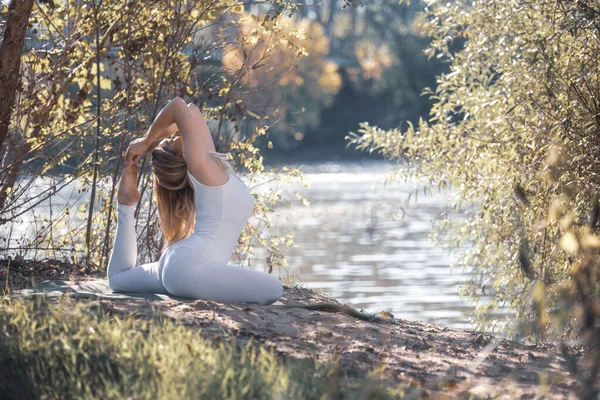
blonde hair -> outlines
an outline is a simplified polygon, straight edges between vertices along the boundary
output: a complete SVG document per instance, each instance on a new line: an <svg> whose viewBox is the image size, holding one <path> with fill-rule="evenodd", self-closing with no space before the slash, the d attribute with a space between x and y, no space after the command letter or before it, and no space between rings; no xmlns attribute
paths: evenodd
<svg viewBox="0 0 600 400"><path fill-rule="evenodd" d="M153 192L159 214L159 225L165 240L161 253L165 251L168 246L173 243L190 236L193 231L195 220L195 212L194 193L192 185L187 174L187 165L184 158L162 147L155 147L152 151Z"/></svg>

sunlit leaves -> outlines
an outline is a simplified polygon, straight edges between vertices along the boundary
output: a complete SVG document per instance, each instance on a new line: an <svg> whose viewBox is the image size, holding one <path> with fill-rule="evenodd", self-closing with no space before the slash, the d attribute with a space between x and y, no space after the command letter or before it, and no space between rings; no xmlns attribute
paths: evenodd
<svg viewBox="0 0 600 400"><path fill-rule="evenodd" d="M11 124L16 146L6 159L17 156L30 173L72 179L79 177L83 186L76 194L89 193L96 170L102 182L96 181L96 198L91 230L92 264L101 269L102 253L114 232L108 228L114 225L114 191L105 187L115 184L121 169L122 157L128 142L144 133L166 100L175 95L200 104L208 119L220 121L221 132L214 131L216 142L233 155L231 161L238 168L257 175L264 171L263 160L256 140L267 135L268 125L250 127L241 134L233 121L250 117L267 120L274 110L248 110L237 98L241 89L234 77L262 67L246 60L223 73L218 65L222 48L259 39L254 43L260 47L267 39L272 41L266 47L278 62L284 57L287 68L300 56L308 54L300 42L307 39L302 30L284 21L275 20L263 27L256 18L249 20L259 34L250 36L241 22L249 17L244 11L244 3L236 0L201 0L184 3L172 1L111 1L96 3L70 1L47 13L35 8L32 18L36 31L24 48L22 68L22 84ZM44 226L39 247L65 246L80 252L89 202L83 201L75 213L70 203L63 210L55 210L59 218L76 213L77 222L62 233L48 234ZM160 234L152 223L155 210L151 202L145 201L142 207L150 209L142 214L144 231L138 233L147 239L139 249L140 259L156 260ZM257 198L268 197L256 211L257 219L267 219L273 212L268 195L253 193ZM240 243L251 253L253 239L267 234L256 228L251 235L242 236ZM285 265L285 260L274 239L268 249L276 265ZM263 76L253 77L252 88L259 92L270 84ZM282 184L300 179L302 174L287 170L281 177ZM150 185L148 163L144 160L140 185ZM329 67L327 78L337 72ZM317 40L321 47L326 49L327 44Z"/></svg>
<svg viewBox="0 0 600 400"><path fill-rule="evenodd" d="M387 44L383 43L379 45L368 40L362 40L357 43L355 51L357 59L360 65L363 79L376 79L380 78L384 70L391 67L397 60L395 56Z"/></svg>
<svg viewBox="0 0 600 400"><path fill-rule="evenodd" d="M573 232L567 232L561 237L560 241L560 245L563 250L569 255L573 255L577 253L579 249L579 244L577 238Z"/></svg>
<svg viewBox="0 0 600 400"><path fill-rule="evenodd" d="M239 97L247 106L250 113L264 119L272 118L277 121L277 131L286 135L278 135L275 143L283 144L302 139L296 133L318 125L321 109L331 103L342 82L336 63L326 60L329 50L329 41L322 26L314 21L306 20L295 20L283 15L266 21L251 14L242 14L240 18L240 28L237 43L232 43L224 49L222 59L223 67L233 81L245 89L239 91ZM301 103L304 107L297 110L290 107ZM265 87L261 90L254 90L258 85Z"/></svg>
<svg viewBox="0 0 600 400"><path fill-rule="evenodd" d="M485 313L503 304L515 309L517 322L531 319L527 311L531 300L528 296L531 279L542 279L545 285L535 287L547 295L547 306L551 308L557 299L555 287L569 278L583 254L591 254L597 247L598 189L600 182L600 140L598 135L600 110L597 61L600 57L600 38L586 16L579 15L578 2L527 1L515 2L497 0L482 2L433 2L422 18L421 31L433 37L427 55L451 62L450 72L439 76L436 88L429 93L434 101L428 120L402 130L384 130L364 124L358 132L349 134L349 143L364 151L376 151L391 159L403 159L402 176L416 176L438 185L449 184L459 197L458 204L474 202L478 210L464 223L444 224L450 243L469 243L469 249L460 264L473 269L473 278L463 292L475 300L481 299L481 282L486 281L486 294L493 296L488 304L480 304L476 311L480 328L486 326ZM592 19L598 23L600 15Z"/></svg>

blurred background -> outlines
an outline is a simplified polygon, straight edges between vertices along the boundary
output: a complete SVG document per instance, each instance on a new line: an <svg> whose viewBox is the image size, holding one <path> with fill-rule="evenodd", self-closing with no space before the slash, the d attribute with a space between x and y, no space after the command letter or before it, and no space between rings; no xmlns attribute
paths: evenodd
<svg viewBox="0 0 600 400"><path fill-rule="evenodd" d="M272 128L274 148L265 150L264 155L266 161L315 161L352 160L369 158L369 154L348 150L345 138L350 131L356 131L360 122L366 121L383 129L406 127L407 120L417 124L419 117L427 117L432 103L428 96L421 96L425 88L435 88L437 75L448 70L448 65L437 58L428 59L424 52L429 44L428 38L422 35L419 28L420 14L426 6L424 1L412 1L408 4L390 0L376 0L365 4L339 1L320 3L309 1L290 17L290 24L303 29L307 35L308 55L292 65L290 56L282 58L278 71L272 70L260 77L263 82L271 78L276 84L265 95L265 91L248 96L248 106L258 113L266 102L258 100L269 96L278 117ZM261 5L249 7L253 11L261 10Z"/></svg>

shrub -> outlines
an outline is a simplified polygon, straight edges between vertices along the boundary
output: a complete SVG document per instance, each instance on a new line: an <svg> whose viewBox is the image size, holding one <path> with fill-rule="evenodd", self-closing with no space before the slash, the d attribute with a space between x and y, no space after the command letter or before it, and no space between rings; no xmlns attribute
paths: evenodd
<svg viewBox="0 0 600 400"><path fill-rule="evenodd" d="M402 171L405 176L418 176L439 187L450 186L457 195L456 208L467 202L475 202L479 207L467 210L466 221L444 221L450 243L467 243L470 247L460 264L473 269L472 280L460 291L477 302L484 295L492 295L490 302L478 303L475 314L479 328L491 326L485 316L500 306L509 305L516 313L511 327L528 326L535 321L545 328L550 321L544 316L561 314L559 332L568 335L577 331L571 330L572 322L580 320L581 312L572 312L571 306L586 302L576 291L574 274L590 254L597 254L596 215L588 226L590 210L598 210L600 114L598 60L600 56L600 11L583 1L533 1L508 2L501 0L474 2L460 0L436 5L425 11L424 31L433 38L427 54L448 59L451 63L450 72L439 76L436 89L428 92L435 102L428 121L421 119L417 127L408 124L408 128L385 131L363 123L358 134L351 133L349 143L362 150L377 151L389 158L405 160ZM590 271L588 282L597 289L597 272ZM570 301L563 302L566 293Z"/></svg>

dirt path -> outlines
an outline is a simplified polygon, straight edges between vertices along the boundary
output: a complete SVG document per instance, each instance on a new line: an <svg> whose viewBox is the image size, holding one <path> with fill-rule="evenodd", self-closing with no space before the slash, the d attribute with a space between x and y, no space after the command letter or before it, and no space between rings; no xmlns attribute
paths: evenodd
<svg viewBox="0 0 600 400"><path fill-rule="evenodd" d="M234 335L241 345L252 336L255 341L273 349L282 356L302 358L315 356L323 362L338 353L341 370L350 376L359 376L380 366L386 365L385 377L390 383L411 382L424 389L429 398L454 397L466 392L481 398L525 399L544 398L575 398L577 383L569 374L557 347L525 345L473 331L445 328L426 323L392 318L369 322L341 313L299 308L286 308L281 305L312 304L337 301L306 289L295 287L285 287L283 298L274 305L260 306L245 304L223 304L198 300L193 302L167 301L153 301L138 299L113 301L81 299L81 301L100 303L102 307L114 313L132 314L142 317L151 317L153 307L165 315L193 329L198 329L202 336L221 341L226 335ZM90 275L76 277L82 280L98 277ZM551 386L539 384L547 381Z"/></svg>
<svg viewBox="0 0 600 400"><path fill-rule="evenodd" d="M190 303L177 301L153 302L144 300L110 301L102 300L103 307L120 314L133 313L142 317L151 317L153 306L166 315L191 328L198 328L202 336L219 341L229 334L236 336L238 343L243 344L251 337L257 342L273 349L282 356L301 358L316 356L320 361L326 361L336 353L340 355L340 366L345 373L358 377L379 366L386 365L386 376L390 383L412 381L431 395L442 394L453 397L465 392L484 398L491 396L508 399L559 398L575 398L576 383L569 375L557 348L550 346L528 346L490 336L479 332L446 328L425 323L394 318L375 323L362 320L340 313L281 307L286 304L330 302L334 300L305 289L286 287L281 301L271 306L258 306L246 304L223 304L199 300ZM550 387L540 386L543 381L553 383Z"/></svg>

